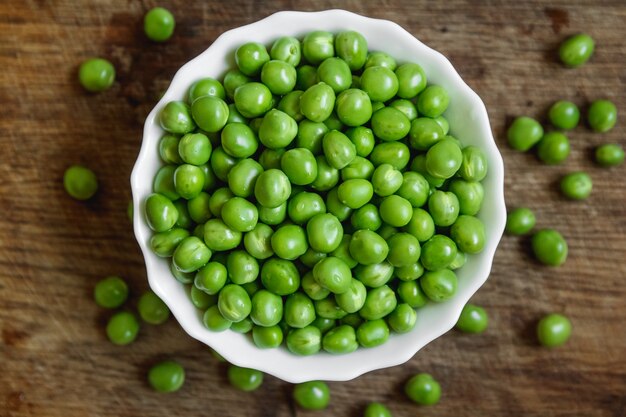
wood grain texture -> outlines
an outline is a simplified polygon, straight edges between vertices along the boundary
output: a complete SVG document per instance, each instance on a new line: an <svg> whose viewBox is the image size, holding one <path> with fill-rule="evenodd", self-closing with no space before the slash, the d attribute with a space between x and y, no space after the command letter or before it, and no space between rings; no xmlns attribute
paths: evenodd
<svg viewBox="0 0 626 417"><path fill-rule="evenodd" d="M137 343L123 348L109 344L102 330L109 314L97 308L91 298L94 283L103 276L116 273L128 279L133 293L130 306L147 287L144 266L126 216L130 172L140 145L143 120L179 66L205 49L224 31L248 23L280 10L318 10L341 7L365 15L394 20L430 46L445 54L486 103L495 136L505 159L507 204L530 206L537 214L539 227L552 226L565 234L571 248L568 263L557 269L543 267L530 258L527 239L503 237L489 281L472 300L490 311L490 329L480 337L451 332L430 344L405 365L371 373L348 383L331 383L332 403L325 416L360 416L367 401L384 401L397 416L624 416L626 407L626 194L625 167L609 170L594 167L589 152L601 142L625 142L626 110L626 4L622 1L486 1L482 2L368 1L165 1L158 3L173 11L178 21L175 36L165 44L152 44L143 37L141 20L154 1L7 0L0 2L0 208L0 417L34 416L305 416L290 400L291 386L270 376L259 391L245 395L227 386L224 365L217 362L203 345L188 338L174 320L157 328L144 325ZM526 114L544 119L547 107L556 99L570 99L582 106L601 96L613 100L621 111L616 129L602 136L579 126L571 135L573 152L565 166L550 167L539 164L534 156L510 151L504 140L505 125L513 116ZM98 95L86 94L75 80L79 62L95 54L111 59L118 70L117 81L111 90ZM150 364L164 357L177 359L188 369L186 386L178 393L160 396L149 389L144 376ZM533 335L536 320L549 311L565 312L574 323L573 337L567 346L553 350L538 348ZM597 40L597 52L589 64L575 71L562 68L554 59L555 48L569 33L588 32ZM74 162L91 166L99 176L101 187L96 199L85 204L70 200L60 182L65 168ZM412 373L431 372L443 385L441 404L424 410L408 402L400 391L403 383ZM589 171L595 183L592 198L583 202L564 202L554 186L562 174L579 168Z"/></svg>

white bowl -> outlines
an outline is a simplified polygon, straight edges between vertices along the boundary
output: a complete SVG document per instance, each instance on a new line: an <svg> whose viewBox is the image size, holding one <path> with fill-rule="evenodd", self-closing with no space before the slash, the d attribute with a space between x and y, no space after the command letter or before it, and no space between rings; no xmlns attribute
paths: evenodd
<svg viewBox="0 0 626 417"><path fill-rule="evenodd" d="M480 98L464 82L447 59L443 55L420 42L400 26L390 21L369 18L341 10L329 10L320 12L279 12L257 22L224 33L205 51L187 63L178 71L165 94L146 119L142 147L132 173L131 180L134 208L134 230L145 259L148 278L151 288L169 307L180 324L190 336L208 345L233 364L260 370L292 383L314 380L349 380L373 370L402 364L408 360L421 348L453 327L463 307L488 277L496 248L504 228L506 215L503 192L503 162L492 136L486 108ZM339 356L322 353L306 357L295 356L283 348L264 350L255 347L248 337L231 331L216 333L205 328L199 311L190 302L187 289L170 274L168 260L157 257L149 248L149 240L152 234L144 219L144 201L151 192L153 179L161 164L158 153L158 142L163 132L159 126L157 114L168 101L184 99L188 88L193 81L206 76L220 77L233 65L233 52L239 45L249 41L256 41L269 45L278 37L288 35L300 37L312 30L324 30L335 32L349 29L362 33L368 41L369 49L387 52L400 62L409 61L419 63L425 70L429 83L442 85L450 92L451 104L445 114L452 127L452 134L466 144L477 145L486 152L490 170L484 181L485 191L484 204L479 216L486 225L486 246L481 254L468 257L466 265L458 271L458 291L454 298L441 304L431 303L418 310L416 327L407 334L391 336L388 342L376 348L361 348L350 354Z"/></svg>

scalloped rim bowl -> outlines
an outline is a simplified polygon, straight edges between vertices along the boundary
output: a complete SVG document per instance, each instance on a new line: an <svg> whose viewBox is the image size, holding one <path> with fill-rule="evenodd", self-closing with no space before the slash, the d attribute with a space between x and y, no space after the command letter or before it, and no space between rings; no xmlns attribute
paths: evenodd
<svg viewBox="0 0 626 417"><path fill-rule="evenodd" d="M426 46L397 24L389 21L369 18L341 10L329 10L321 12L279 12L257 22L225 32L205 51L182 67L176 74L167 91L146 119L142 146L131 176L134 211L134 230L145 259L149 283L152 289L169 307L180 324L190 336L208 345L233 364L260 370L292 383L314 380L349 380L370 371L401 364L409 360L422 347L451 329L457 321L463 307L488 277L497 245L502 235L506 217L503 192L503 161L493 139L486 109L480 98L466 85L448 60L440 53ZM157 257L149 248L149 240L152 234L144 219L144 201L151 192L154 175L162 164L158 154L158 142L163 132L158 123L157 116L161 108L169 101L183 99L192 82L205 76L220 77L234 65L233 53L239 45L249 41L257 41L267 45L280 36L289 35L299 37L314 29L332 31L355 30L365 35L370 50L384 51L402 62L410 61L418 63L425 69L429 83L442 85L450 92L451 104L445 114L452 127L452 133L465 144L478 145L486 152L490 170L483 183L485 190L484 204L479 216L485 222L487 243L481 254L468 257L466 265L458 271L458 291L454 298L441 304L430 303L418 311L416 328L406 334L392 336L387 343L375 348L362 348L348 355L332 355L321 352L313 356L301 357L293 355L283 348L265 350L259 349L245 336L229 330L219 333L212 332L203 326L201 313L190 302L187 289L170 274L168 260Z"/></svg>

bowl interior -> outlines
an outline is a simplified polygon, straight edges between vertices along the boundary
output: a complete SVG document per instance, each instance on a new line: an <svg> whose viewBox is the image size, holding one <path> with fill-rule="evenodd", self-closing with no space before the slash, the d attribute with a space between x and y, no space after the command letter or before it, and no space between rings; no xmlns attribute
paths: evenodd
<svg viewBox="0 0 626 417"><path fill-rule="evenodd" d="M492 136L486 109L479 97L467 86L444 56L423 44L395 23L365 17L341 10L331 10L322 12L279 12L255 23L229 31L220 36L207 50L183 66L177 73L165 94L146 119L142 147L132 174L131 181L135 209L134 220L135 234L144 255L150 286L164 301L188 334L210 346L233 364L257 369L293 383L311 380L349 380L366 372L403 363L409 359L423 346L452 328L458 318L462 308L488 277L495 250L503 231L506 216L503 193L503 163ZM285 348L262 350L255 347L248 337L231 331L215 333L208 330L202 325L201 314L189 301L188 288L176 281L170 273L168 260L159 258L150 251L148 242L152 233L144 219L144 200L151 193L153 177L162 164L158 154L158 142L163 132L158 123L158 112L168 101L184 99L188 88L196 79L209 76L219 78L234 65L233 52L242 42L255 41L269 45L278 37L287 35L299 37L313 30L327 30L333 32L344 30L356 30L364 35L371 50L385 51L400 62L417 62L425 69L429 83L443 85L451 95L451 104L445 114L450 123L451 133L465 144L477 145L485 151L489 164L489 172L483 183L485 188L484 204L479 216L485 223L487 243L482 254L470 256L464 267L458 271L459 284L457 295L449 301L439 304L431 303L418 311L416 327L410 332L402 335L393 335L383 346L367 349L362 348L351 354L337 356L321 353L308 357L300 357L290 354Z"/></svg>

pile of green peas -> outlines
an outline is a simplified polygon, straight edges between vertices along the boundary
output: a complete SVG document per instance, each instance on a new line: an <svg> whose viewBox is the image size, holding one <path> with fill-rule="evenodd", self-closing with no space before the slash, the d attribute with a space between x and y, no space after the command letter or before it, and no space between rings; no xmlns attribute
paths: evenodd
<svg viewBox="0 0 626 417"><path fill-rule="evenodd" d="M445 88L428 84L423 68L415 63L400 63L384 52L369 52L366 40L360 33L313 31L300 40L285 35L268 47L254 41L239 46L234 55L237 67L227 71L221 82L211 76L194 81L183 100L167 102L158 115L164 133L157 147L164 164L154 177L153 192L145 201L145 219L154 232L149 244L156 255L170 259L172 275L190 288L192 304L204 311L203 324L213 331L231 330L249 334L258 348L274 348L284 343L293 354L310 355L321 350L338 355L385 343L391 332L406 333L416 325L417 310L429 301L442 302L454 296L458 284L455 270L464 265L467 255L483 251L486 231L477 216L485 194L481 182L487 174L487 159L480 148L462 145L450 132L450 126L443 115L451 100Z"/></svg>

